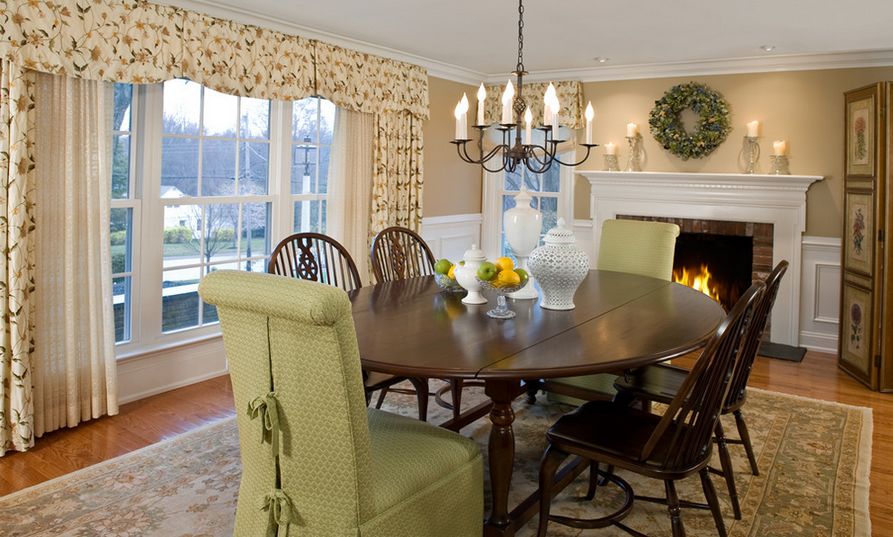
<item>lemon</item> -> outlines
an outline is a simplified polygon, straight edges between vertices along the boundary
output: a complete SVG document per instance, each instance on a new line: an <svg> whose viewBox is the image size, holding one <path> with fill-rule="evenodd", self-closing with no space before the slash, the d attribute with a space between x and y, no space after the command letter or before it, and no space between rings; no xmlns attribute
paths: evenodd
<svg viewBox="0 0 893 537"><path fill-rule="evenodd" d="M521 277L517 273L512 270L502 270L497 276L497 285L501 287L513 287L521 284Z"/></svg>
<svg viewBox="0 0 893 537"><path fill-rule="evenodd" d="M452 280L455 280L455 273L456 265L452 264L451 264L447 272L447 276Z"/></svg>
<svg viewBox="0 0 893 537"><path fill-rule="evenodd" d="M512 271L514 268L514 262L511 258L507 257L499 257L495 262L497 267L500 272L505 271Z"/></svg>

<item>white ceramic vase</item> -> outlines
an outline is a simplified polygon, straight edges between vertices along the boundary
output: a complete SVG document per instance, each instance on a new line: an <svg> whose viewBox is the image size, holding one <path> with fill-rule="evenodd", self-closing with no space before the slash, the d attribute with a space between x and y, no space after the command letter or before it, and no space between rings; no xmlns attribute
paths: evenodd
<svg viewBox="0 0 893 537"><path fill-rule="evenodd" d="M517 260L517 267L530 272L528 265L528 255L538 246L542 227L542 213L530 205L532 198L525 186L522 184L520 191L514 198L515 206L504 213L503 222L503 229L508 243ZM538 294L531 276L531 281L519 291L507 295L514 299L536 299Z"/></svg>
<svg viewBox="0 0 893 537"><path fill-rule="evenodd" d="M587 254L576 246L573 231L565 226L564 219L559 218L557 226L548 231L544 240L544 245L537 248L531 253L528 262L532 273L538 280L542 293L541 308L555 310L567 310L574 309L573 297L578 287L589 272L590 263Z"/></svg>
<svg viewBox="0 0 893 537"><path fill-rule="evenodd" d="M464 253L463 257L465 264L457 266L454 272L457 283L469 293L462 299L462 303L469 304L483 304L487 303L487 299L481 294L482 288L476 276L477 271L480 266L486 259L485 253L474 244L471 248Z"/></svg>

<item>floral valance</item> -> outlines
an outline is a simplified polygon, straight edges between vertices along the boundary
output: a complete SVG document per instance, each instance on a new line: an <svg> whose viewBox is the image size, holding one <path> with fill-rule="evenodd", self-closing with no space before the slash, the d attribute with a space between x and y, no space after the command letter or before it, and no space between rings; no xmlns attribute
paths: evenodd
<svg viewBox="0 0 893 537"><path fill-rule="evenodd" d="M90 79L138 83L153 83L183 76L222 92L260 98L292 100L318 94L348 109L368 113L406 110L421 118L428 116L427 72L419 66L378 57L310 39L213 17L171 6L165 6L138 0L8 0L0 3L0 56L32 70Z"/></svg>
<svg viewBox="0 0 893 537"><path fill-rule="evenodd" d="M559 118L561 125L574 129L581 128L584 124L582 117L583 113L583 96L582 83L578 81L560 81L554 83L561 107ZM524 98L532 112L534 125L540 125L543 121L544 107L543 96L549 83L525 83L523 88ZM494 124L500 120L502 107L501 98L506 84L487 86L487 98L485 102L485 122ZM468 95L469 99L474 101L475 95Z"/></svg>

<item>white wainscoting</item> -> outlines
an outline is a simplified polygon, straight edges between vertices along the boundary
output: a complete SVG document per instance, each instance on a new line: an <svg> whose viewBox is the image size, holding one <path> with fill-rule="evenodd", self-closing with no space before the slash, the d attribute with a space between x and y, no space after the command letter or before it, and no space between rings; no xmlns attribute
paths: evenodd
<svg viewBox="0 0 893 537"><path fill-rule="evenodd" d="M589 219L575 219L573 223L573 229L576 241L576 245L588 255L590 260L590 266L595 269L596 261L596 253L594 249L593 230L593 222Z"/></svg>
<svg viewBox="0 0 893 537"><path fill-rule="evenodd" d="M839 316L839 305L841 277L841 240L837 238L803 236L802 259L800 319L800 345L810 349L837 354L838 348Z"/></svg>
<svg viewBox="0 0 893 537"><path fill-rule="evenodd" d="M481 230L483 219L482 214L478 213L462 214L423 218L421 235L428 244L436 259L447 258L454 262L461 260L466 250L474 244L481 245Z"/></svg>

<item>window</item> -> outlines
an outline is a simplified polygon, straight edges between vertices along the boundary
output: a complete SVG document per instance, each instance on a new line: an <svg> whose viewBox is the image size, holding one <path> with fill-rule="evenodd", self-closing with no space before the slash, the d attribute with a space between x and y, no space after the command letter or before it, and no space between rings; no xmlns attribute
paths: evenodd
<svg viewBox="0 0 893 537"><path fill-rule="evenodd" d="M502 223L505 211L515 206L514 196L519 192L522 181L532 196L531 206L541 211L543 218L541 237L550 229L556 225L559 217L564 218L569 226L572 225L573 175L573 168L556 164L543 174L534 174L520 164L514 172L485 173L484 198L483 206L484 214L482 233L482 247L488 257L511 256L512 252L506 241ZM559 155L562 160L573 161L574 155L571 151Z"/></svg>
<svg viewBox="0 0 893 537"><path fill-rule="evenodd" d="M324 231L329 162L334 135L335 105L322 99L310 98L295 102L282 102L226 95L187 80L174 80L142 87L116 83L112 148L113 191L111 230L116 340L119 344L119 357L219 333L216 308L200 300L197 290L202 277L216 270L231 269L265 272L273 244L294 231Z"/></svg>

